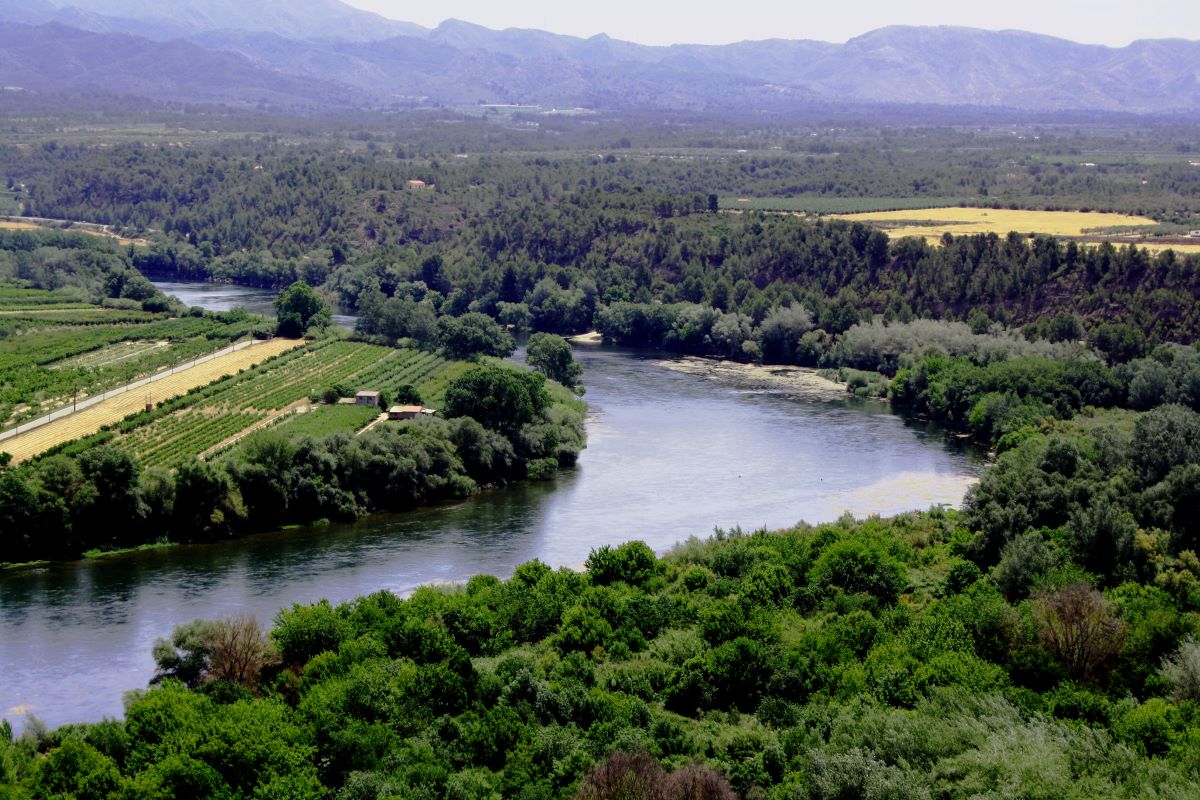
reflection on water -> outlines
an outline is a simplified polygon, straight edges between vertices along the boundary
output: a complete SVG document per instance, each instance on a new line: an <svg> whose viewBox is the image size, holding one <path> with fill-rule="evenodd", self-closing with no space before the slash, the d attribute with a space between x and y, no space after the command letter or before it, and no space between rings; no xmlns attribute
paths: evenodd
<svg viewBox="0 0 1200 800"><path fill-rule="evenodd" d="M152 280L153 285L166 294L174 296L189 307L200 307L210 311L228 311L238 307L252 313L271 317L275 316L274 301L278 294L275 290L236 285L193 281ZM353 329L357 318L351 315L333 314L333 321L336 326L349 330Z"/></svg>
<svg viewBox="0 0 1200 800"><path fill-rule="evenodd" d="M952 448L936 433L906 423L878 403L842 399L822 401L736 387L669 370L634 352L592 347L578 349L590 406L589 445L576 469L547 484L515 486L451 505L342 525L280 532L214 545L159 550L0 577L0 714L16 719L23 705L51 724L120 714L122 691L144 686L152 672L151 643L180 622L247 611L266 623L282 605L327 597L337 602L382 588L404 593L423 583L459 581L479 572L507 576L517 564L536 557L553 565L580 566L593 546L639 538L661 551L691 535L706 535L715 527L784 527L800 520L827 521L846 511L890 513L958 499L981 467L977 454Z"/></svg>

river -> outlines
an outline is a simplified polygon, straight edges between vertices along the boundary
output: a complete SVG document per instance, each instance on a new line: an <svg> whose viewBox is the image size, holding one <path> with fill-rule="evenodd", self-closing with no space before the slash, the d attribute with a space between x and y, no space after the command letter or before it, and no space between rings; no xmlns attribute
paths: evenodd
<svg viewBox="0 0 1200 800"><path fill-rule="evenodd" d="M589 444L576 468L545 484L519 485L451 505L342 525L278 532L212 545L181 547L79 562L0 576L0 713L18 725L27 711L51 725L121 715L123 691L145 686L153 671L151 644L179 622L249 612L266 625L281 606L327 598L338 602L382 588L402 593L424 583L460 581L478 572L507 576L517 564L536 557L552 565L580 566L594 546L640 538L660 552L692 535L707 536L715 526L770 527L832 520L847 510L859 515L927 508L934 503L956 503L982 468L980 454L949 445L938 433L904 421L878 402L798 396L783 390L749 389L665 368L655 354L583 345L576 349L587 387ZM215 287L221 296L238 295L238 287Z"/></svg>

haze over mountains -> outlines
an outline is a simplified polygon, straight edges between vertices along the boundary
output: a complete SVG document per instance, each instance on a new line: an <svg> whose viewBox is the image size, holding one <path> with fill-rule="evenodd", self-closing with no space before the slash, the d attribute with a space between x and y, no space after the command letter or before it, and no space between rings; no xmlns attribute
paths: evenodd
<svg viewBox="0 0 1200 800"><path fill-rule="evenodd" d="M944 27L890 27L838 44L801 40L769 40L722 45L644 46L599 35L585 39L532 30L493 30L452 19L431 30L327 0L0 0L0 84L40 92L101 90L159 100L318 107L382 107L422 105L528 104L615 109L788 111L814 103L889 103L1020 108L1038 111L1076 110L1194 115L1200 113L1200 42L1179 39L1138 41L1124 48L1085 45L1037 34Z"/></svg>

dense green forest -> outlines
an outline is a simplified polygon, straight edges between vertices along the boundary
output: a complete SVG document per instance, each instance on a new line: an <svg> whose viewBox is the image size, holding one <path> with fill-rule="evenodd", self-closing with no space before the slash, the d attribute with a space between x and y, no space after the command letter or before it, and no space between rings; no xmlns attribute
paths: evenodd
<svg viewBox="0 0 1200 800"><path fill-rule="evenodd" d="M968 496L964 509L750 534L734 531L680 545L661 559L639 542L593 550L583 572L524 563L508 581L480 575L459 588L425 588L404 600L383 591L339 606L321 603L282 610L268 632L248 618L190 622L156 645L157 685L129 696L126 719L0 736L0 781L9 797L668 798L1193 797L1200 788L1200 577L1194 511L1200 485L1200 414L1174 405L1152 411L1097 414L1029 429Z"/></svg>
<svg viewBox="0 0 1200 800"><path fill-rule="evenodd" d="M1157 341L1194 341L1197 258L1020 236L962 236L939 248L917 240L894 242L865 225L764 213L713 213L717 196L846 198L894 197L1030 208L1086 208L1149 214L1177 233L1194 226L1200 171L1190 164L1188 130L1163 125L1143 129L1078 126L947 128L814 127L753 129L685 124L624 129L599 125L530 130L524 147L512 128L450 116L423 128L406 119L391 128L360 121L360 130L331 134L314 121L291 130L251 134L162 131L103 143L37 131L0 145L0 173L27 215L101 222L152 238L152 247L131 253L132 266L149 273L282 287L300 279L321 287L346 310L375 312L387 298L425 293L442 313L481 312L544 331L578 332L591 326L598 312L619 303L691 303L747 318L756 327L773 308L801 303L830 334L873 316L963 319L976 308L1001 321L1024 325L1066 310L1090 324L1128 321ZM697 350L723 355L718 345L700 342Z"/></svg>

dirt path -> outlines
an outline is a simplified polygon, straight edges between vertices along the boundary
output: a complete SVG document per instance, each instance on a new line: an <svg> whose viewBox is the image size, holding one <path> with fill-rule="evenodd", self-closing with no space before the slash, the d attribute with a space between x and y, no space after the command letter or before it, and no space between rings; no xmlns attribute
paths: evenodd
<svg viewBox="0 0 1200 800"><path fill-rule="evenodd" d="M147 400L158 403L185 393L190 389L207 384L225 375L233 374L300 345L303 340L273 339L248 346L176 371L161 378L144 379L121 389L78 403L79 409L73 413L65 408L66 413L27 432L25 424L19 427L20 433L6 432L10 438L0 442L0 450L11 454L15 463L37 455L58 444L95 433L103 426L143 409Z"/></svg>

